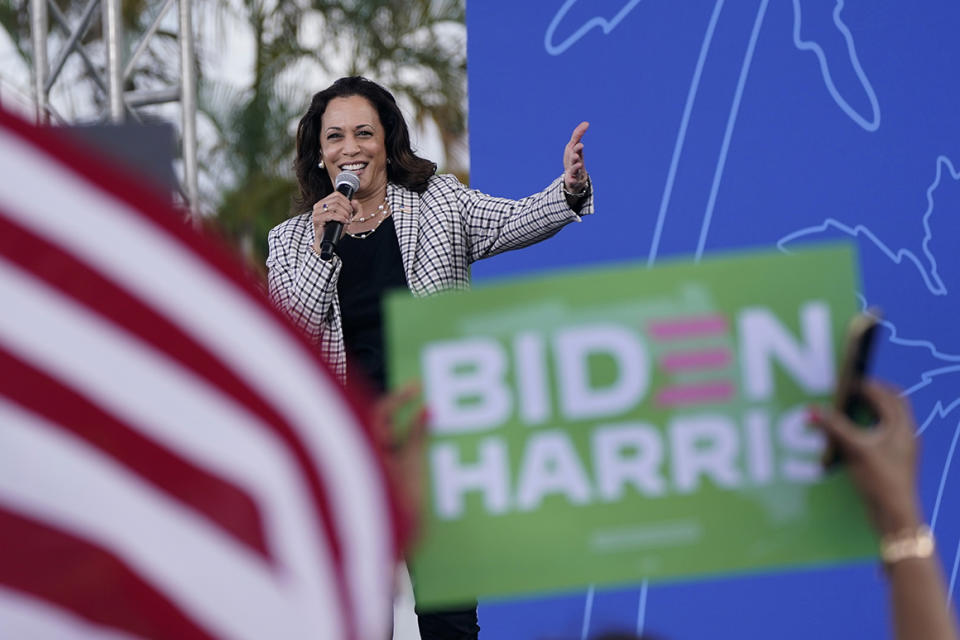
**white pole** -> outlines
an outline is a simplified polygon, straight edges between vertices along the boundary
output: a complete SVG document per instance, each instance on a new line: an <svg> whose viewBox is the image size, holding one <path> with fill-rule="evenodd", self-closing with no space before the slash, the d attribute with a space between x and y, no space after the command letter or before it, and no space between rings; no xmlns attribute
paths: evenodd
<svg viewBox="0 0 960 640"><path fill-rule="evenodd" d="M103 25L106 45L107 61L106 69L110 119L117 123L123 122L125 113L123 97L123 64L121 58L123 39L121 11L121 0L102 0Z"/></svg>
<svg viewBox="0 0 960 640"><path fill-rule="evenodd" d="M47 92L45 88L48 64L47 49L47 27L48 21L47 0L31 0L31 24L33 55L33 74L34 94L36 113L36 123L43 124L48 123L47 110Z"/></svg>
<svg viewBox="0 0 960 640"><path fill-rule="evenodd" d="M196 118L197 106L196 99L197 87L194 46L194 34L192 26L192 0L179 0L180 35L181 93L180 97L182 112L182 151L184 166L184 185L190 210L196 221L199 212L198 205L198 180Z"/></svg>

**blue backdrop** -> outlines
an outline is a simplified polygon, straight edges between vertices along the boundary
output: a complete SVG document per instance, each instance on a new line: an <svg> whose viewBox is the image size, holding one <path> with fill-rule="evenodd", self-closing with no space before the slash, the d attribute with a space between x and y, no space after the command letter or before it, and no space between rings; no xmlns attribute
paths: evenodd
<svg viewBox="0 0 960 640"><path fill-rule="evenodd" d="M538 246L478 264L473 274L479 278L591 263L630 260L653 264L664 256L687 255L697 259L710 251L743 247L790 249L808 241L847 238L859 245L864 286L862 303L882 307L886 316L875 370L903 387L912 400L922 437L922 495L953 593L960 553L960 471L950 469L960 429L960 138L960 3L944 0L648 0L473 0L467 4L472 180L476 189L517 198L539 189L562 172L561 151L576 123L589 119L585 157L595 185L597 215ZM884 585L875 564L674 584L579 592L520 601L480 603L484 638L581 638L609 628L642 629L670 638L889 638Z"/></svg>

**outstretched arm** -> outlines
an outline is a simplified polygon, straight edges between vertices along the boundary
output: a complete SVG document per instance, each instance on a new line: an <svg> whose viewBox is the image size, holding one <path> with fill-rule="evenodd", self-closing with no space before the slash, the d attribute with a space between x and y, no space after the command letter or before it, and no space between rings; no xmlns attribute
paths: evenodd
<svg viewBox="0 0 960 640"><path fill-rule="evenodd" d="M574 130L563 151L563 174L542 191L519 200L496 197L452 183L441 190L448 193L456 190L469 248L467 253L470 262L541 241L555 234L565 225L593 212L593 189L584 163L582 138L590 124L582 121Z"/></svg>

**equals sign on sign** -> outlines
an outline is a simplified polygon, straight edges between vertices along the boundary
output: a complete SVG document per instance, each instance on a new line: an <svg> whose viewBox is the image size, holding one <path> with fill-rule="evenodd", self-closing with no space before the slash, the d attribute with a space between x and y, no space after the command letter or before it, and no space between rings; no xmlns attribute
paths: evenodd
<svg viewBox="0 0 960 640"><path fill-rule="evenodd" d="M726 402L732 399L737 391L734 382L728 377L719 379L712 377L706 380L689 381L698 374L709 374L730 368L734 354L729 346L704 345L714 339L730 338L729 323L724 316L713 314L658 319L647 323L647 336L657 347L660 367L671 376L684 376L688 380L664 387L656 394L655 403L662 407L683 407Z"/></svg>

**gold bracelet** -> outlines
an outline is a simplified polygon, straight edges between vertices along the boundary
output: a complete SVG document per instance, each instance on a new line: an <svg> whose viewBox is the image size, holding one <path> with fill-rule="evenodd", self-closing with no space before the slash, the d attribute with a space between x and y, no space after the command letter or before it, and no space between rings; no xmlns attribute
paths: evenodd
<svg viewBox="0 0 960 640"><path fill-rule="evenodd" d="M916 529L886 536L881 539L880 552L881 558L885 565L889 566L906 559L920 559L932 557L935 549L935 542L932 532L928 526L922 525Z"/></svg>

